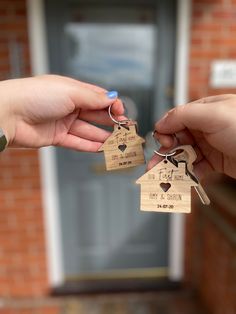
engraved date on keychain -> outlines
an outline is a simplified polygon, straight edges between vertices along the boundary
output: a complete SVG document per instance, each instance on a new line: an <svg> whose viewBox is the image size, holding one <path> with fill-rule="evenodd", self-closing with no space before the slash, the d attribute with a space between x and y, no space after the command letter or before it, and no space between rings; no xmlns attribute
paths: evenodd
<svg viewBox="0 0 236 314"><path fill-rule="evenodd" d="M111 105L108 110L109 116L114 123L114 128L113 132L107 140L103 144L98 151L104 151L106 167L107 170L115 170L119 169L132 167L140 165L145 163L144 154L142 144L146 141L137 134L137 122L129 120L125 120L119 121L114 118L111 113Z"/></svg>
<svg viewBox="0 0 236 314"><path fill-rule="evenodd" d="M191 213L191 187L195 188L203 204L209 205L210 201L199 181L193 173L193 163L196 159L196 154L191 145L184 145L179 147L178 147L168 153L164 154L155 151L156 154L165 158L159 163L137 180L136 183L141 185L140 205L140 209L144 211L168 212L181 213Z"/></svg>

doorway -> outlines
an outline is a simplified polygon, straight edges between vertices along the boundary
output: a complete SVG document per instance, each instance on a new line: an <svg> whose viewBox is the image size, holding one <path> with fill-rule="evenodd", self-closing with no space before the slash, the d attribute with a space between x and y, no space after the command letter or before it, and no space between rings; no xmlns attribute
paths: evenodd
<svg viewBox="0 0 236 314"><path fill-rule="evenodd" d="M140 134L144 137L150 136L154 122L165 111L173 105L172 93L174 72L175 22L175 2L171 0L163 1L81 1L57 1L45 1L50 67L50 72L70 76L103 86L109 90L117 89L126 102L128 116L138 121ZM66 283L74 282L78 287L82 282L101 279L154 278L158 279L167 275L168 260L169 214L139 212L139 187L133 183L145 170L145 166L126 171L109 173L105 171L103 155L82 153L60 149L56 150L59 193L59 197L62 237L64 278ZM150 158L153 148L145 146L146 159Z"/></svg>

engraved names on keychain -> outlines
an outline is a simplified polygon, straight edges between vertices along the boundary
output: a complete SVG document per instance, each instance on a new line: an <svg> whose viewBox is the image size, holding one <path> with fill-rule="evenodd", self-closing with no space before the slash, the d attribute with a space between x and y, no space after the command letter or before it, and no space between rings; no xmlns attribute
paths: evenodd
<svg viewBox="0 0 236 314"><path fill-rule="evenodd" d="M194 187L200 199L204 205L209 205L210 201L202 186L193 171L193 164L197 158L196 152L191 145L183 145L177 147L171 151L164 154L154 151L158 155L164 157L164 159L138 179L136 183L141 185L140 202L140 210L145 211L184 213L191 213L191 188ZM126 120L118 121L111 114L111 105L108 110L109 116L114 123L114 131L107 139L100 148L99 151L104 151L106 166L106 170L114 170L132 167L142 165L145 161L142 144L146 141L137 134L136 121Z"/></svg>
<svg viewBox="0 0 236 314"><path fill-rule="evenodd" d="M108 112L110 117L115 124L113 133L111 135L104 143L100 148L99 151L104 151L106 166L106 170L113 170L131 167L137 166L145 163L144 153L143 151L142 144L146 141L137 134L136 126L136 122L128 120L118 121L112 117L111 112L111 105Z"/></svg>
<svg viewBox="0 0 236 314"><path fill-rule="evenodd" d="M196 154L193 148L189 145L186 145L175 148L176 149L165 155L155 151L155 153L166 158L159 163L137 180L136 183L141 185L140 209L144 211L168 212L183 213L191 213L191 187L195 188L203 204L208 205L210 202L205 192L193 172L193 163L196 159Z"/></svg>

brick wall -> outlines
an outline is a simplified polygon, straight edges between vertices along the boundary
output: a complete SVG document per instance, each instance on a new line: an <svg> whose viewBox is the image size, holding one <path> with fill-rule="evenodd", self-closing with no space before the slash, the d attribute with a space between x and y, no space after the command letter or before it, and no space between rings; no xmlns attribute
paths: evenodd
<svg viewBox="0 0 236 314"><path fill-rule="evenodd" d="M29 54L28 43L27 23L26 14L26 8L25 1L21 0L1 0L0 3L0 80L4 79L19 76L26 76L30 74Z"/></svg>
<svg viewBox="0 0 236 314"><path fill-rule="evenodd" d="M189 98L193 100L211 95L223 93L231 93L236 92L236 89L221 89L214 90L209 86L210 70L211 61L215 59L236 59L236 0L193 0L191 35L190 60L189 94Z"/></svg>
<svg viewBox="0 0 236 314"><path fill-rule="evenodd" d="M226 216L227 198L221 207L216 199L216 192L210 193L213 205L212 217L203 213L210 212L210 208L202 208L196 200L193 213L187 217L186 248L186 258L185 265L187 282L191 284L198 292L201 298L211 313L218 314L224 313L229 314L236 312L236 249L234 241L230 240L219 226L221 224L233 231L236 226L231 226L233 219L227 221ZM226 93L236 93L236 89L212 89L209 84L211 62L215 59L236 59L236 0L193 0L191 35L190 60L190 75L189 98L193 100L211 95ZM221 188L225 188L227 180L220 178L220 184ZM229 205L235 210L236 199L234 197ZM229 185L230 190L233 184L235 189L236 186L232 179ZM218 181L218 177L217 180L210 183L213 187ZM219 225L216 222L216 217L218 217Z"/></svg>
<svg viewBox="0 0 236 314"><path fill-rule="evenodd" d="M215 194L208 192L213 204L207 208L199 204L199 200L196 200L193 209L193 213L191 217L191 225L188 220L186 244L187 249L186 262L186 277L188 284L195 288L199 297L210 313L219 314L224 313L228 314L235 313L236 307L236 240L235 231L236 225L229 222L225 219L224 215L220 214L220 211L224 212L226 207L219 208L218 204L215 200ZM234 205L236 202L236 198L234 194ZM219 185L222 186L222 181Z"/></svg>
<svg viewBox="0 0 236 314"><path fill-rule="evenodd" d="M10 149L0 155L0 257L0 297L11 297L38 296L46 293L48 288L47 280L44 229L42 213L42 205L40 185L38 153L36 150L18 150ZM30 76L30 71L26 10L25 0L16 0L6 1L0 0L0 78L1 80L19 76Z"/></svg>

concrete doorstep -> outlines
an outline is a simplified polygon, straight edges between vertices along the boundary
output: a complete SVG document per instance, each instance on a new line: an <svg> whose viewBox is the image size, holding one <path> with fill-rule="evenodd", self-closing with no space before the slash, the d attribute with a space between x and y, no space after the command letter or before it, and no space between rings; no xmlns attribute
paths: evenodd
<svg viewBox="0 0 236 314"><path fill-rule="evenodd" d="M190 291L180 290L182 291L164 292L161 291L157 292L133 293L123 293L96 295L83 295L71 297L67 297L40 299L34 299L8 300L0 311L0 313L9 314L21 314L25 313L34 314L208 314L201 306L192 292Z"/></svg>

